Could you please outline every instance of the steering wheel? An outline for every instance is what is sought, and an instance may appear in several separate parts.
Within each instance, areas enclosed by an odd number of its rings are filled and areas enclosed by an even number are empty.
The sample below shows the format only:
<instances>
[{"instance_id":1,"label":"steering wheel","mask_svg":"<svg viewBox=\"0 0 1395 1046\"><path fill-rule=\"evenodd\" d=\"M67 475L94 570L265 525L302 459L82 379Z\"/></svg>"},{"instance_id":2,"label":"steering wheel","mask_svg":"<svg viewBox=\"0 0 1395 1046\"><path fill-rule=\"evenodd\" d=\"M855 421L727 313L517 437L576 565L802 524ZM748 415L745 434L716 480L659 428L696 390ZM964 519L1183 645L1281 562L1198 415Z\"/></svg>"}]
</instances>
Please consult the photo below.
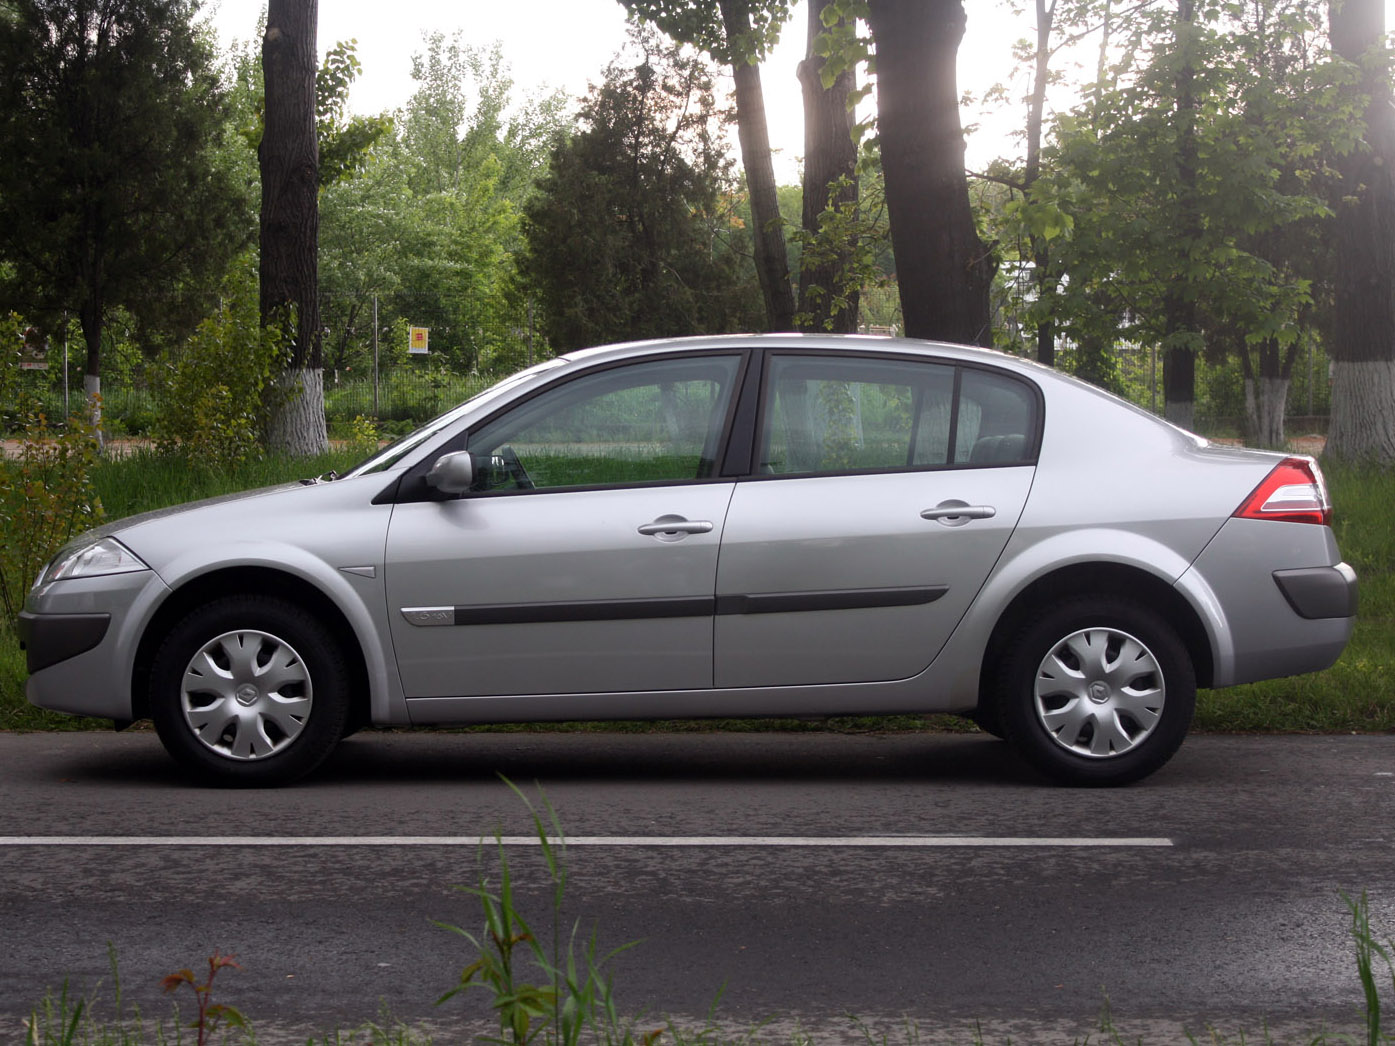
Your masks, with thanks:
<instances>
[{"instance_id":1,"label":"steering wheel","mask_svg":"<svg viewBox=\"0 0 1395 1046\"><path fill-rule=\"evenodd\" d=\"M515 484L518 489L534 489L535 485L511 445L504 445L498 449L497 456L502 462L509 477Z\"/></svg>"}]
</instances>

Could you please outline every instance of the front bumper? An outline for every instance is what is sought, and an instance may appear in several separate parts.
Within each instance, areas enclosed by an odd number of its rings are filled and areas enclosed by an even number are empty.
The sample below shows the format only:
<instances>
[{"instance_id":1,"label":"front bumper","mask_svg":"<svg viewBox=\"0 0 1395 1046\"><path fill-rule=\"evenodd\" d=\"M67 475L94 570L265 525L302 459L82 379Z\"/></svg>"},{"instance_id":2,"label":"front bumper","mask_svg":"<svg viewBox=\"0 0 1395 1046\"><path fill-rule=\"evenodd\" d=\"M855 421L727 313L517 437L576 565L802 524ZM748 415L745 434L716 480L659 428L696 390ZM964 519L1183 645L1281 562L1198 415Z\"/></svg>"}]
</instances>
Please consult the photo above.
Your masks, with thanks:
<instances>
[{"instance_id":1,"label":"front bumper","mask_svg":"<svg viewBox=\"0 0 1395 1046\"><path fill-rule=\"evenodd\" d=\"M25 649L30 676L26 686L26 698L36 706L76 715L123 720L132 720L132 669L141 634L168 589L154 571L148 570L86 578L73 578L50 583L32 591L19 618L20 637Z\"/></svg>"},{"instance_id":2,"label":"front bumper","mask_svg":"<svg viewBox=\"0 0 1395 1046\"><path fill-rule=\"evenodd\" d=\"M106 635L112 617L107 613L36 615L22 610L17 621L20 646L26 653L26 665L28 673L33 674L96 647Z\"/></svg>"}]
</instances>

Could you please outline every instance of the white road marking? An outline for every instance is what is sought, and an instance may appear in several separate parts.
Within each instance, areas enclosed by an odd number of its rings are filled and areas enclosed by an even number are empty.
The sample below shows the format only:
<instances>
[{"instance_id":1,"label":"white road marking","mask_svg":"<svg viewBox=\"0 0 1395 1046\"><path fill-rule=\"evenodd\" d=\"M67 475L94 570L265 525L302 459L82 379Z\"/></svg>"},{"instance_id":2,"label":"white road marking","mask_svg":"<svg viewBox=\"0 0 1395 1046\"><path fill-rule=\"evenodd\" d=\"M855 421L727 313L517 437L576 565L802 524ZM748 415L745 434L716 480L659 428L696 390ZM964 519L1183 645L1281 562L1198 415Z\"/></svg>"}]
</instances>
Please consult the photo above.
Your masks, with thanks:
<instances>
[{"instance_id":1,"label":"white road marking","mask_svg":"<svg viewBox=\"0 0 1395 1046\"><path fill-rule=\"evenodd\" d=\"M551 845L621 847L908 848L1111 848L1172 847L1172 839L1161 837L887 836L582 836L547 840ZM30 847L452 847L502 844L506 846L540 846L538 835L524 836L125 836L0 836L0 848Z\"/></svg>"}]
</instances>

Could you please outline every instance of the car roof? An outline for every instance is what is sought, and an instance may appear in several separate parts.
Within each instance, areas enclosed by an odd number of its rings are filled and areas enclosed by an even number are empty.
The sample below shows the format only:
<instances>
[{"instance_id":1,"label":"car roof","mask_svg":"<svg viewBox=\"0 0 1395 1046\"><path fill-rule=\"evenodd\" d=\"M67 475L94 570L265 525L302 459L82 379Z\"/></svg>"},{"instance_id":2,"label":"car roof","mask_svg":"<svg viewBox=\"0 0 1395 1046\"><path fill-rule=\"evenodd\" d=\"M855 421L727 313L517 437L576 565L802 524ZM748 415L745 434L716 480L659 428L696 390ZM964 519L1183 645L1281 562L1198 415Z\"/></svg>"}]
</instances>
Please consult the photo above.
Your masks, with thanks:
<instances>
[{"instance_id":1,"label":"car roof","mask_svg":"<svg viewBox=\"0 0 1395 1046\"><path fill-rule=\"evenodd\" d=\"M844 334L818 334L791 332L785 333L698 336L636 341L588 348L566 353L559 357L571 362L590 363L677 352L723 350L808 349L863 354L907 353L931 355L968 362L987 362L1025 370L1040 367L1033 362L993 349L942 342L878 335Z\"/></svg>"}]
</instances>

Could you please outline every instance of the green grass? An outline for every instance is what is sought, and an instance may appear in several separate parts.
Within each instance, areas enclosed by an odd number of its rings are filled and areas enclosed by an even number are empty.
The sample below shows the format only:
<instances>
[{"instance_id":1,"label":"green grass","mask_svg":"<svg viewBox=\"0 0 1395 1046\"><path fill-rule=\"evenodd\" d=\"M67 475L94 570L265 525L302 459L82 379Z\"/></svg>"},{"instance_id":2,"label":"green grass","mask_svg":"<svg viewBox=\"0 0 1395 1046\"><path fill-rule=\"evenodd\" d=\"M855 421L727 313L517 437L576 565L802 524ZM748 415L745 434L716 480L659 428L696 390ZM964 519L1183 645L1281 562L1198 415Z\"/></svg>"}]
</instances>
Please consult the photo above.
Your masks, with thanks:
<instances>
[{"instance_id":1,"label":"green grass","mask_svg":"<svg viewBox=\"0 0 1395 1046\"><path fill-rule=\"evenodd\" d=\"M1331 468L1326 472L1335 507L1334 529L1344 558L1356 570L1360 585L1360 606L1353 638L1336 665L1324 672L1251 684L1200 694L1194 729L1217 732L1387 732L1395 730L1395 471Z\"/></svg>"},{"instance_id":2,"label":"green grass","mask_svg":"<svg viewBox=\"0 0 1395 1046\"><path fill-rule=\"evenodd\" d=\"M1216 732L1395 732L1395 471L1333 468L1327 473L1337 511L1334 526L1344 558L1357 570L1361 587L1361 606L1353 639L1337 664L1325 672L1200 693L1194 730ZM339 451L312 459L265 457L228 472L191 468L182 460L144 452L99 463L93 481L109 520L154 508L348 468L359 457L354 451ZM35 709L22 697L26 670L10 622L0 622L0 729L82 729L107 726L106 721L77 719ZM585 724L571 729L642 730L672 729L903 730L964 728L962 721L947 716L846 718L820 723L797 721L729 721L649 724ZM560 729L540 724L530 729Z\"/></svg>"},{"instance_id":3,"label":"green grass","mask_svg":"<svg viewBox=\"0 0 1395 1046\"><path fill-rule=\"evenodd\" d=\"M349 468L364 457L355 451L341 450L309 458L268 455L244 463L230 470L220 470L191 466L185 458L158 454L148 449L139 449L126 456L103 459L94 471L93 483L108 521L154 509L234 492L268 486Z\"/></svg>"}]
</instances>

